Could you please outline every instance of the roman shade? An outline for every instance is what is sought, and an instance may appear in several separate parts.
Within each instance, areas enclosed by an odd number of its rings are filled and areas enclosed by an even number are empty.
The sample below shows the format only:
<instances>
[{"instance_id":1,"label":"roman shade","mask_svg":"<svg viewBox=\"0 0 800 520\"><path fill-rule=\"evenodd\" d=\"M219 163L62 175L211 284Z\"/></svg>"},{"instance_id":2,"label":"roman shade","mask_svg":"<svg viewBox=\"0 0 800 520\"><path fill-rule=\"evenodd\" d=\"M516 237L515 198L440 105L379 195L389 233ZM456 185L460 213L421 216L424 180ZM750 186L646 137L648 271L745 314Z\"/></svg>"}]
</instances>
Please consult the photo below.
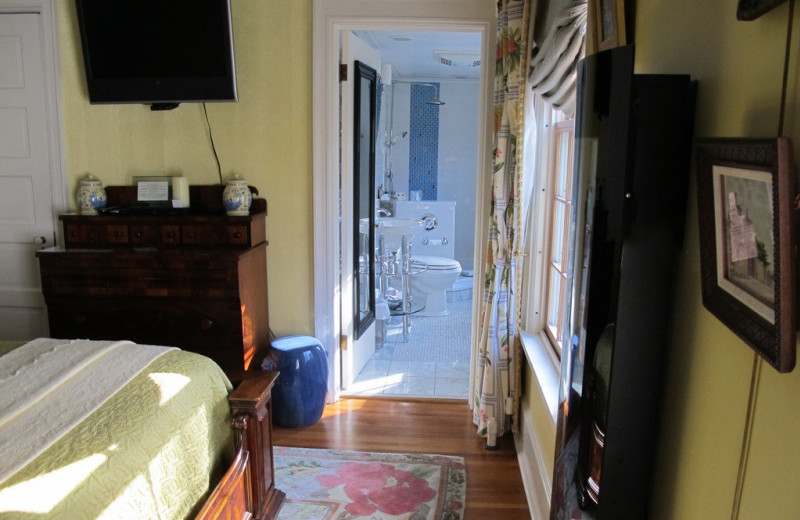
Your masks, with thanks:
<instances>
[{"instance_id":1,"label":"roman shade","mask_svg":"<svg viewBox=\"0 0 800 520\"><path fill-rule=\"evenodd\" d=\"M555 2L547 8L547 2L539 3L535 11L534 34L531 40L531 62L528 82L534 92L540 95L544 101L571 116L575 110L576 74L578 62L584 55L587 14L587 2L583 1Z\"/></svg>"}]
</instances>

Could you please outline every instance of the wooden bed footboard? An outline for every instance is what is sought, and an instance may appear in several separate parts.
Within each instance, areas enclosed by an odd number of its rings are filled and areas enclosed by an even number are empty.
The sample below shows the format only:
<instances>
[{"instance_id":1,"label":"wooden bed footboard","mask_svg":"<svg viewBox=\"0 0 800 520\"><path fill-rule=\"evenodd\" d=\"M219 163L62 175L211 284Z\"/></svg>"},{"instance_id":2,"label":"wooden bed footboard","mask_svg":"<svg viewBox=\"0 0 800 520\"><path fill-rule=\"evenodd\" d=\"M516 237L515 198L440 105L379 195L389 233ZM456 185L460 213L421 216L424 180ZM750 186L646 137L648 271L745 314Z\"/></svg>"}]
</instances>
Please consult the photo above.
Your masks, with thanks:
<instances>
[{"instance_id":1,"label":"wooden bed footboard","mask_svg":"<svg viewBox=\"0 0 800 520\"><path fill-rule=\"evenodd\" d=\"M233 417L232 424L236 446L234 461L198 515L195 520L270 520L275 518L285 497L284 493L275 488L272 446L271 415L271 389L277 377L278 372L253 372L228 396Z\"/></svg>"}]
</instances>

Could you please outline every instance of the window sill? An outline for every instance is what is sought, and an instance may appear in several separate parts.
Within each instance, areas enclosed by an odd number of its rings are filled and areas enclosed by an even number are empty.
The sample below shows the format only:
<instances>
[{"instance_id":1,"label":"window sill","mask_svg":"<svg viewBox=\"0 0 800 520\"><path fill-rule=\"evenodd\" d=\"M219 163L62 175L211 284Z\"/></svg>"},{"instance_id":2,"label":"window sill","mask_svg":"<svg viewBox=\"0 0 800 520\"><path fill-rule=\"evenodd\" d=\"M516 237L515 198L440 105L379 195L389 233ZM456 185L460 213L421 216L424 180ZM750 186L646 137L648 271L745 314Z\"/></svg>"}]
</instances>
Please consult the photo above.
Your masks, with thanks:
<instances>
[{"instance_id":1,"label":"window sill","mask_svg":"<svg viewBox=\"0 0 800 520\"><path fill-rule=\"evenodd\" d=\"M550 351L550 345L539 335L521 331L520 336L523 351L536 380L540 392L549 411L555 428L557 414L559 391L559 369L556 358Z\"/></svg>"}]
</instances>

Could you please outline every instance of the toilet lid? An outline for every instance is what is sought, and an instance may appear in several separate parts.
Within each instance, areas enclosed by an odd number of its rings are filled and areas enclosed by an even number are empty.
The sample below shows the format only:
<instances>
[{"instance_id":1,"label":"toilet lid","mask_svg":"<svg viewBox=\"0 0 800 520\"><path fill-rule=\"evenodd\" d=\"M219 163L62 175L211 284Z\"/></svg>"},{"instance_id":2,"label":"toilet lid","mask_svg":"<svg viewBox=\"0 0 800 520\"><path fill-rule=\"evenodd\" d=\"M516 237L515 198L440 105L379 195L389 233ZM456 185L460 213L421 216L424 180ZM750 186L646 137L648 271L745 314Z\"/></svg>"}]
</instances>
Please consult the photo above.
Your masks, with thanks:
<instances>
[{"instance_id":1,"label":"toilet lid","mask_svg":"<svg viewBox=\"0 0 800 520\"><path fill-rule=\"evenodd\" d=\"M461 267L459 262L453 259L445 257L429 256L415 256L411 258L411 266L415 268L425 268L426 265L429 270L449 270L460 269Z\"/></svg>"}]
</instances>

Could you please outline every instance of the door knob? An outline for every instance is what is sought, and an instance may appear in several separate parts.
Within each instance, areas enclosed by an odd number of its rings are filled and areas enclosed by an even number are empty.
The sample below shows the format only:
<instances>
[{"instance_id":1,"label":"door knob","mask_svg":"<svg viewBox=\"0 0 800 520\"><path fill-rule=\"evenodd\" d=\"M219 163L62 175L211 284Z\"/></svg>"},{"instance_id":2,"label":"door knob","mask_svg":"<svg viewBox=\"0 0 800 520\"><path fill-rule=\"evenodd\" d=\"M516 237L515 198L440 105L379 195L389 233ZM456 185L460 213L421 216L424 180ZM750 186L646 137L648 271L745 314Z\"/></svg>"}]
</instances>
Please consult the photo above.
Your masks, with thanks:
<instances>
[{"instance_id":1,"label":"door knob","mask_svg":"<svg viewBox=\"0 0 800 520\"><path fill-rule=\"evenodd\" d=\"M46 237L42 236L38 236L33 239L33 243L38 246L41 246L47 243Z\"/></svg>"}]
</instances>

